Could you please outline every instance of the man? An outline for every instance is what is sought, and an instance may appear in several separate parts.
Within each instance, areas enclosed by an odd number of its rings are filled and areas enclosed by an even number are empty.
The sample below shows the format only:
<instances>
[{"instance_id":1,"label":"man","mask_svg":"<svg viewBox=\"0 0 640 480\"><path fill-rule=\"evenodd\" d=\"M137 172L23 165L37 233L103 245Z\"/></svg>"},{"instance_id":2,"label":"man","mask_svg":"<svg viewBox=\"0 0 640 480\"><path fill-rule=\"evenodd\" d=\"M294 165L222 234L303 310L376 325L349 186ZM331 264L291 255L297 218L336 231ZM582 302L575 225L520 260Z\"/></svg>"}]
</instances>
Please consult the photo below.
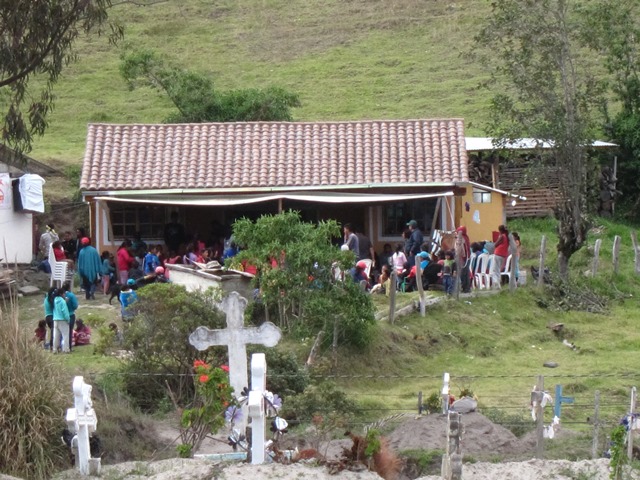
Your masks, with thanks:
<instances>
[{"instance_id":1,"label":"man","mask_svg":"<svg viewBox=\"0 0 640 480\"><path fill-rule=\"evenodd\" d=\"M406 244L405 248L405 252L407 256L408 263L412 266L415 264L415 256L419 254L421 250L421 246L424 240L423 235L419 228L416 220L411 220L406 224L409 228L410 232L410 236Z\"/></svg>"},{"instance_id":2,"label":"man","mask_svg":"<svg viewBox=\"0 0 640 480\"><path fill-rule=\"evenodd\" d=\"M49 250L51 246L54 242L59 240L59 235L55 232L54 225L52 223L45 225L45 232L41 236L39 242L39 249L41 254L44 259L47 259L49 254Z\"/></svg>"},{"instance_id":3,"label":"man","mask_svg":"<svg viewBox=\"0 0 640 480\"><path fill-rule=\"evenodd\" d=\"M64 234L64 240L62 243L66 258L74 260L76 259L77 241L73 236L71 231L66 231Z\"/></svg>"},{"instance_id":4,"label":"man","mask_svg":"<svg viewBox=\"0 0 640 480\"><path fill-rule=\"evenodd\" d=\"M354 229L351 223L346 223L343 228L344 232L344 243L342 247L343 250L349 250L353 252L356 257L356 262L360 260L359 241L354 231Z\"/></svg>"},{"instance_id":5,"label":"man","mask_svg":"<svg viewBox=\"0 0 640 480\"><path fill-rule=\"evenodd\" d=\"M459 265L461 265L460 273L461 287L463 293L470 293L470 258L471 254L470 245L470 240L467 234L466 226L461 226L456 229L456 236L457 244L460 243L460 252L461 258L457 260Z\"/></svg>"},{"instance_id":6,"label":"man","mask_svg":"<svg viewBox=\"0 0 640 480\"><path fill-rule=\"evenodd\" d=\"M178 222L178 212L171 212L171 221L165 225L164 237L165 243L170 251L170 255L177 253L181 244L185 239L185 230L183 225Z\"/></svg>"},{"instance_id":7,"label":"man","mask_svg":"<svg viewBox=\"0 0 640 480\"><path fill-rule=\"evenodd\" d=\"M357 232L356 235L358 239L358 254L360 260L365 259L372 259L372 266L375 267L375 251L373 247L372 243L368 237L361 232Z\"/></svg>"},{"instance_id":8,"label":"man","mask_svg":"<svg viewBox=\"0 0 640 480\"><path fill-rule=\"evenodd\" d=\"M88 237L83 237L81 240L82 248L78 254L77 270L81 278L87 301L88 300L95 300L95 294L96 284L101 278L101 274L102 266L100 256L95 248L90 245L90 241Z\"/></svg>"}]
</instances>

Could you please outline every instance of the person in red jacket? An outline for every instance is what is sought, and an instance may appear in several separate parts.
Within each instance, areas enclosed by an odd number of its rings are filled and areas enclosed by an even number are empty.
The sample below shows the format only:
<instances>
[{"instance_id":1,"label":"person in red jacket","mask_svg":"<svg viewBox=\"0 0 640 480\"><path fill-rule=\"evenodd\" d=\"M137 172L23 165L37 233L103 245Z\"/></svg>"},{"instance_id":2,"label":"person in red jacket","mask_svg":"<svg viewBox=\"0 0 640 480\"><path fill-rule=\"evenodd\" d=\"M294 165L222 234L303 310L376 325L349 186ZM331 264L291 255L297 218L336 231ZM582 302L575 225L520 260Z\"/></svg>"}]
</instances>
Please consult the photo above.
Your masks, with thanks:
<instances>
[{"instance_id":1,"label":"person in red jacket","mask_svg":"<svg viewBox=\"0 0 640 480\"><path fill-rule=\"evenodd\" d=\"M509 254L509 239L508 237L509 233L505 225L499 225L498 230L499 234L497 239L494 244L494 255L492 259L491 270L491 278L492 286L500 289L501 273L506 263L506 260Z\"/></svg>"},{"instance_id":2,"label":"person in red jacket","mask_svg":"<svg viewBox=\"0 0 640 480\"><path fill-rule=\"evenodd\" d=\"M122 243L117 252L118 278L121 285L126 285L129 277L128 274L129 269L131 268L135 260L130 251L131 243L127 238Z\"/></svg>"}]
</instances>

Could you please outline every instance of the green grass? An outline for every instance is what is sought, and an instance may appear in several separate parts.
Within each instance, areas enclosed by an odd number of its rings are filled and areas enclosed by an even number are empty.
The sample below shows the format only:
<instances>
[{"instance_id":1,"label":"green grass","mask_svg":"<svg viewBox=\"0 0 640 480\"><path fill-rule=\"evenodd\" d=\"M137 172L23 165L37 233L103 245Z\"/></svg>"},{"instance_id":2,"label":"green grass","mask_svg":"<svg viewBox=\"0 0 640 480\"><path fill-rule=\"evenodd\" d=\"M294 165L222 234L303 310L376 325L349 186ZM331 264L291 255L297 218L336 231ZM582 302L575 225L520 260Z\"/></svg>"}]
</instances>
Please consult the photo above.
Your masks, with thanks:
<instances>
[{"instance_id":1,"label":"green grass","mask_svg":"<svg viewBox=\"0 0 640 480\"><path fill-rule=\"evenodd\" d=\"M128 46L151 48L166 55L175 65L211 74L217 88L226 89L279 85L301 94L302 106L293 112L297 121L465 117L468 134L480 134L487 116L488 94L475 89L486 74L482 67L467 57L479 19L488 12L489 4L481 0L470 0L454 3L431 0L369 0L312 2L275 0L250 0L240 3L227 0L213 4L204 0L171 0L149 7L118 5L111 10L110 15L125 26L125 40L117 47L110 46L105 38L82 38L75 47L80 60L66 69L55 89L57 100L46 135L35 142L32 157L53 164L78 164L82 160L87 122L137 123L162 121L173 109L169 101L157 92L147 89L129 90L118 71L120 52Z\"/></svg>"}]
</instances>

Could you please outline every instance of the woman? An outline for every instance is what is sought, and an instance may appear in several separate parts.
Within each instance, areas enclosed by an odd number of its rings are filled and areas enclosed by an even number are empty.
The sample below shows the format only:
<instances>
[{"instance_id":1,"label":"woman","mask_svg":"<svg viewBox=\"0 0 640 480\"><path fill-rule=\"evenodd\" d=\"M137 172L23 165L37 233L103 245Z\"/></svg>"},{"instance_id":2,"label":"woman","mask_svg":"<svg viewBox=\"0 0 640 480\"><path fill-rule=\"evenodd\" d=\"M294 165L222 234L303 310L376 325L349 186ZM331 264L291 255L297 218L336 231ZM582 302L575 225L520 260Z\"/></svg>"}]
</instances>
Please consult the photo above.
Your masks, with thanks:
<instances>
[{"instance_id":1,"label":"woman","mask_svg":"<svg viewBox=\"0 0 640 480\"><path fill-rule=\"evenodd\" d=\"M70 316L66 300L65 299L65 293L63 289L55 289L48 298L48 300L53 311L53 335L52 352L57 353L60 347L63 353L69 353L71 338L69 338L69 328Z\"/></svg>"},{"instance_id":2,"label":"woman","mask_svg":"<svg viewBox=\"0 0 640 480\"><path fill-rule=\"evenodd\" d=\"M508 235L509 233L505 225L500 225L498 228L499 235L494 244L494 253L491 264L491 283L492 287L500 288L501 277L501 273L506 263L509 252L509 240Z\"/></svg>"},{"instance_id":3,"label":"woman","mask_svg":"<svg viewBox=\"0 0 640 480\"><path fill-rule=\"evenodd\" d=\"M120 246L117 251L117 258L119 281L120 285L126 285L129 278L128 272L130 268L132 268L135 259L129 250L131 246L131 242L127 239L125 239Z\"/></svg>"}]
</instances>

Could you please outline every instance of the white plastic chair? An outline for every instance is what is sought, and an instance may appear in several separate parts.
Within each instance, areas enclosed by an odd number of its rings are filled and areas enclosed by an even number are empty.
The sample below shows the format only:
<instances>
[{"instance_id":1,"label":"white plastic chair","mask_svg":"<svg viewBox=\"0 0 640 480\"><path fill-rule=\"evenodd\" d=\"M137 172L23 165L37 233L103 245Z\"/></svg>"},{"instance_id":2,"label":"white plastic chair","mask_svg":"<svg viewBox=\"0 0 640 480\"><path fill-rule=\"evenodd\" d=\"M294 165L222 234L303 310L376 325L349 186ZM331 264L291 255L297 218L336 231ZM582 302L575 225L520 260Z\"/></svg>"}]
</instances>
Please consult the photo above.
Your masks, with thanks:
<instances>
[{"instance_id":1,"label":"white plastic chair","mask_svg":"<svg viewBox=\"0 0 640 480\"><path fill-rule=\"evenodd\" d=\"M507 283L509 283L511 278L511 276L513 273L513 266L512 255L509 255L506 261L504 270L501 273L501 279L503 276L507 277Z\"/></svg>"},{"instance_id":2,"label":"white plastic chair","mask_svg":"<svg viewBox=\"0 0 640 480\"><path fill-rule=\"evenodd\" d=\"M488 269L490 257L489 253L484 253L479 255L476 261L476 268L474 274L473 284L475 289L481 289L490 288L491 283L490 274L488 273Z\"/></svg>"},{"instance_id":3,"label":"white plastic chair","mask_svg":"<svg viewBox=\"0 0 640 480\"><path fill-rule=\"evenodd\" d=\"M51 288L56 281L57 287L61 287L65 282L69 282L73 289L73 284L74 272L67 267L69 267L69 263L61 261L56 261L52 246L50 245L48 259L51 268L50 283Z\"/></svg>"}]
</instances>

